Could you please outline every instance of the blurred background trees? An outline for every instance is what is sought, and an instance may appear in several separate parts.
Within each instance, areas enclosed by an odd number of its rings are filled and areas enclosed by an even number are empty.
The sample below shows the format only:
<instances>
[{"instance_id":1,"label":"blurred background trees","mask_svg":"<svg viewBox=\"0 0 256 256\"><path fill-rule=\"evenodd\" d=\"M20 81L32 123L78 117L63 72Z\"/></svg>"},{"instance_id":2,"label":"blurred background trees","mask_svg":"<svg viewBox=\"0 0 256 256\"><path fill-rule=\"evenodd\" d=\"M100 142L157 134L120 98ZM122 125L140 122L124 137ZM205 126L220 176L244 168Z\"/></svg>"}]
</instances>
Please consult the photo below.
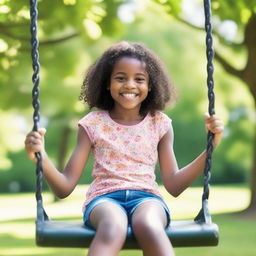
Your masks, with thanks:
<instances>
[{"instance_id":1,"label":"blurred background trees","mask_svg":"<svg viewBox=\"0 0 256 256\"><path fill-rule=\"evenodd\" d=\"M41 126L47 127L47 150L61 170L74 145L76 134L76 122L88 111L78 99L80 88L85 70L103 51L113 43L121 40L142 41L159 55L167 65L173 81L178 89L180 97L174 108L169 107L165 110L173 120L175 135L175 150L180 167L186 164L202 151L205 146L205 138L203 113L207 111L206 80L205 35L203 31L203 16L202 1L174 0L135 1L99 0L60 0L56 1L44 0L39 2L39 15L38 19L40 44L41 80ZM256 149L255 123L256 79L256 36L255 23L256 4L254 0L236 1L212 0L214 31L214 41L216 52L215 65L216 111L226 122L226 129L223 142L214 155L213 173L211 183L219 184L251 182L251 205L255 210L256 198ZM29 12L28 1L23 0L17 1L0 0L0 141L0 192L33 190L34 184L33 164L28 161L23 150L24 135L32 128L31 90L32 86L31 77L32 72L30 52ZM82 183L90 181L91 159L81 180Z\"/></svg>"},{"instance_id":2,"label":"blurred background trees","mask_svg":"<svg viewBox=\"0 0 256 256\"><path fill-rule=\"evenodd\" d=\"M241 80L246 87L252 98L254 106L254 109L249 116L254 124L252 143L252 163L250 180L251 194L251 199L249 209L256 209L256 130L255 121L256 99L256 32L256 2L252 0L230 2L232 1L218 0L212 0L212 5L214 29L213 32L218 45L215 49L215 58L221 66L229 75L233 76L237 79ZM172 8L177 1L155 1L161 3L166 7L167 12L181 22L193 28L200 30L202 29L202 21L193 19L191 12L177 13L175 8ZM197 10L200 10L201 1L194 1L194 8L198 5ZM245 153L244 151L240 151L238 158L242 158ZM183 1L180 3L190 5L192 1ZM244 136L239 133L237 136L242 138ZM238 88L233 86L233 90ZM240 107L237 112L241 112ZM234 128L232 132L236 132Z\"/></svg>"}]
</instances>

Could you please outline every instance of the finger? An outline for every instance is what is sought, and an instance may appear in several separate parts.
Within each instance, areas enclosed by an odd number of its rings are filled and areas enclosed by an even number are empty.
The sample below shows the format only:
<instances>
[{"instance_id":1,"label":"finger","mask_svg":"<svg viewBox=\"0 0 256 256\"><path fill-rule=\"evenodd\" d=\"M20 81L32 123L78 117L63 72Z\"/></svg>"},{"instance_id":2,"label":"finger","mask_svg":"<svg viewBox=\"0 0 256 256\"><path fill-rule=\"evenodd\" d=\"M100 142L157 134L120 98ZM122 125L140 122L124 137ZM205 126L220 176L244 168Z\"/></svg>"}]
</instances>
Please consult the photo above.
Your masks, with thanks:
<instances>
[{"instance_id":1,"label":"finger","mask_svg":"<svg viewBox=\"0 0 256 256\"><path fill-rule=\"evenodd\" d=\"M35 162L37 162L37 160L36 156L34 152L32 152L28 154L29 159L30 159Z\"/></svg>"},{"instance_id":2,"label":"finger","mask_svg":"<svg viewBox=\"0 0 256 256\"><path fill-rule=\"evenodd\" d=\"M33 132L35 131L31 132L26 136L26 139L35 138L41 138L41 136L39 132Z\"/></svg>"},{"instance_id":3,"label":"finger","mask_svg":"<svg viewBox=\"0 0 256 256\"><path fill-rule=\"evenodd\" d=\"M224 128L222 127L216 127L209 130L216 135L218 135L216 134L220 135L224 132Z\"/></svg>"},{"instance_id":4,"label":"finger","mask_svg":"<svg viewBox=\"0 0 256 256\"><path fill-rule=\"evenodd\" d=\"M215 124L210 124L206 125L206 129L212 132L223 132L224 130L224 126L220 123L213 123Z\"/></svg>"},{"instance_id":5,"label":"finger","mask_svg":"<svg viewBox=\"0 0 256 256\"><path fill-rule=\"evenodd\" d=\"M35 149L31 144L26 144L25 149L26 152L29 158L30 159L34 161L35 157L36 150Z\"/></svg>"},{"instance_id":6,"label":"finger","mask_svg":"<svg viewBox=\"0 0 256 256\"><path fill-rule=\"evenodd\" d=\"M213 116L206 117L205 121L206 119L206 123L210 123L219 122L223 123L223 121L217 116L213 115Z\"/></svg>"},{"instance_id":7,"label":"finger","mask_svg":"<svg viewBox=\"0 0 256 256\"><path fill-rule=\"evenodd\" d=\"M224 127L223 121L219 118L215 116L213 116L206 120L206 128L209 129L207 130L212 129L216 127Z\"/></svg>"},{"instance_id":8,"label":"finger","mask_svg":"<svg viewBox=\"0 0 256 256\"><path fill-rule=\"evenodd\" d=\"M37 153L35 152L39 152L42 150L42 146L41 142L40 144L29 143L27 144L26 145L26 150L28 153L29 154L30 152Z\"/></svg>"},{"instance_id":9,"label":"finger","mask_svg":"<svg viewBox=\"0 0 256 256\"><path fill-rule=\"evenodd\" d=\"M219 119L210 119L206 121L207 126L208 125L215 126L223 126L223 121Z\"/></svg>"},{"instance_id":10,"label":"finger","mask_svg":"<svg viewBox=\"0 0 256 256\"><path fill-rule=\"evenodd\" d=\"M25 145L41 145L42 143L42 138L40 137L29 136L30 137L27 137L25 141Z\"/></svg>"},{"instance_id":11,"label":"finger","mask_svg":"<svg viewBox=\"0 0 256 256\"><path fill-rule=\"evenodd\" d=\"M35 139L37 139L42 140L42 136L45 134L46 130L43 128L42 128L37 132L38 131L33 131L28 134L25 139L25 144L28 143L29 143Z\"/></svg>"},{"instance_id":12,"label":"finger","mask_svg":"<svg viewBox=\"0 0 256 256\"><path fill-rule=\"evenodd\" d=\"M40 135L44 136L46 132L46 129L44 128L40 128L38 131Z\"/></svg>"},{"instance_id":13,"label":"finger","mask_svg":"<svg viewBox=\"0 0 256 256\"><path fill-rule=\"evenodd\" d=\"M207 123L206 122L206 126L208 130L212 130L217 128L218 130L218 128L223 129L224 129L224 126L222 122L220 121L213 121L215 122Z\"/></svg>"}]
</instances>

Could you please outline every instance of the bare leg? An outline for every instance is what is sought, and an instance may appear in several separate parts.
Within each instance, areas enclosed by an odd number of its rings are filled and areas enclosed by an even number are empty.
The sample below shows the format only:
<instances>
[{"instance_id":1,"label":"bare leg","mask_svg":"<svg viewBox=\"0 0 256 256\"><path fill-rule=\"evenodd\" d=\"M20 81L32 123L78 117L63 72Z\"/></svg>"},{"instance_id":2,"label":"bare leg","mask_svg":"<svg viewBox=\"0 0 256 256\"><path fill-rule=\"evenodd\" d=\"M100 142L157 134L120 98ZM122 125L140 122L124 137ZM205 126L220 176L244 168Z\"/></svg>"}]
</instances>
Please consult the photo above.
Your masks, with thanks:
<instances>
[{"instance_id":1,"label":"bare leg","mask_svg":"<svg viewBox=\"0 0 256 256\"><path fill-rule=\"evenodd\" d=\"M96 230L96 234L91 244L89 249L88 256L101 256L105 255L112 256L116 256L121 249L125 241L127 232L127 216L119 206L111 202L102 202L93 209L90 215L90 221L92 225Z\"/></svg>"},{"instance_id":2,"label":"bare leg","mask_svg":"<svg viewBox=\"0 0 256 256\"><path fill-rule=\"evenodd\" d=\"M173 248L165 232L165 227L167 223L166 213L163 207L160 203L155 200L151 200L143 203L137 208L133 214L132 219L132 228L137 240L143 251L143 256L174 256Z\"/></svg>"}]
</instances>

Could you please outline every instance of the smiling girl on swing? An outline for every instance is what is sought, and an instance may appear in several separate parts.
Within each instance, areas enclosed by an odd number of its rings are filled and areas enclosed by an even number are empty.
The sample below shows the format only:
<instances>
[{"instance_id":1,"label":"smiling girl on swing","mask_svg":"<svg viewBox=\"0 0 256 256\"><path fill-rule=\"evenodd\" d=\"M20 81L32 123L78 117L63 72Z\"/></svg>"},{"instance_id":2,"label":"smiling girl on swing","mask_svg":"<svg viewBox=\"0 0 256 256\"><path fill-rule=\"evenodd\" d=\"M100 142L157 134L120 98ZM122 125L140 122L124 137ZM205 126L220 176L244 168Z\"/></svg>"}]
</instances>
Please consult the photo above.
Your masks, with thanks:
<instances>
[{"instance_id":1,"label":"smiling girl on swing","mask_svg":"<svg viewBox=\"0 0 256 256\"><path fill-rule=\"evenodd\" d=\"M46 131L43 127L37 132L33 131L28 134L25 141L25 146L28 156L32 161L36 162L35 152L41 152L45 178L53 191L59 198L65 198L73 191L81 176L90 152L93 151L94 163L92 174L94 179L87 192L83 207L85 225L96 230L96 234L89 248L88 256L117 256L125 241L128 226L130 226L145 256L166 256L174 255L172 246L165 232L165 228L170 224L170 212L160 193L155 178L155 164L159 160L162 180L167 192L176 197L186 189L203 171L205 166L206 152L202 152L196 159L179 170L173 149L174 136L171 119L162 112L167 102L174 100L175 90L169 79L165 67L156 55L141 43L123 41L112 46L88 69L82 88L80 98L88 104L89 108L98 108L82 118L78 123L77 144L63 172L57 170L47 155L44 145L44 136ZM214 134L213 144L216 148L220 142L224 129L222 120L215 115L211 116L205 114L205 122L206 130Z\"/></svg>"}]
</instances>

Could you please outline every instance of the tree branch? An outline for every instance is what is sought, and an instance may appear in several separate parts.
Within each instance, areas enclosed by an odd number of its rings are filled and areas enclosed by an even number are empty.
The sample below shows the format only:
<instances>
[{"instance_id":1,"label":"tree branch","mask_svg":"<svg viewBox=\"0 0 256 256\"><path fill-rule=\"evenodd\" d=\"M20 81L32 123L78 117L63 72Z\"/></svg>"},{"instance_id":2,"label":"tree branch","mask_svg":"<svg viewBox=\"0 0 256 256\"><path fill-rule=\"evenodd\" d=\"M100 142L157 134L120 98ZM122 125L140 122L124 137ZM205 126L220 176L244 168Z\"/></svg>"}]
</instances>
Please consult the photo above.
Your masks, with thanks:
<instances>
[{"instance_id":1,"label":"tree branch","mask_svg":"<svg viewBox=\"0 0 256 256\"><path fill-rule=\"evenodd\" d=\"M2 27L0 30L0 33L12 39L15 39L21 41L30 41L30 38L21 36L15 35L11 33L9 33L11 32L7 30L6 27Z\"/></svg>"},{"instance_id":2,"label":"tree branch","mask_svg":"<svg viewBox=\"0 0 256 256\"><path fill-rule=\"evenodd\" d=\"M49 45L58 43L74 38L80 35L78 32L74 32L69 35L65 36L64 36L60 38L55 39L51 39L43 41L40 42L41 47L43 45Z\"/></svg>"},{"instance_id":3,"label":"tree branch","mask_svg":"<svg viewBox=\"0 0 256 256\"><path fill-rule=\"evenodd\" d=\"M197 30L204 31L204 28L202 27L197 26L191 23L190 23L187 21L177 16L174 16L175 18L176 19L180 22L192 28Z\"/></svg>"},{"instance_id":4,"label":"tree branch","mask_svg":"<svg viewBox=\"0 0 256 256\"><path fill-rule=\"evenodd\" d=\"M217 53L219 52L215 51L215 58L222 66L228 73L238 77L242 80L244 80L243 77L243 70L239 70L235 68L230 64L219 54Z\"/></svg>"},{"instance_id":5,"label":"tree branch","mask_svg":"<svg viewBox=\"0 0 256 256\"><path fill-rule=\"evenodd\" d=\"M4 23L0 22L0 27L3 28L14 28L28 26L31 24L28 22L14 23Z\"/></svg>"},{"instance_id":6,"label":"tree branch","mask_svg":"<svg viewBox=\"0 0 256 256\"><path fill-rule=\"evenodd\" d=\"M78 32L74 32L69 35L64 36L56 39L42 40L40 43L40 45L49 45L59 43L73 38L78 36L79 34ZM11 33L4 28L5 29L1 29L0 32L1 33L6 36L12 39L14 39L22 41L30 42L31 38L22 36L18 36Z\"/></svg>"},{"instance_id":7,"label":"tree branch","mask_svg":"<svg viewBox=\"0 0 256 256\"><path fill-rule=\"evenodd\" d=\"M217 31L213 29L213 32L212 30L213 35L217 37L221 43L222 42L224 44L234 47L239 48L237 47L241 47L243 46L243 42L239 43L236 43L225 40L225 38L223 38L220 34L216 32ZM188 22L188 21L185 20L177 16L174 17L180 22L194 29L201 31L205 31L204 27L200 27Z\"/></svg>"}]
</instances>

